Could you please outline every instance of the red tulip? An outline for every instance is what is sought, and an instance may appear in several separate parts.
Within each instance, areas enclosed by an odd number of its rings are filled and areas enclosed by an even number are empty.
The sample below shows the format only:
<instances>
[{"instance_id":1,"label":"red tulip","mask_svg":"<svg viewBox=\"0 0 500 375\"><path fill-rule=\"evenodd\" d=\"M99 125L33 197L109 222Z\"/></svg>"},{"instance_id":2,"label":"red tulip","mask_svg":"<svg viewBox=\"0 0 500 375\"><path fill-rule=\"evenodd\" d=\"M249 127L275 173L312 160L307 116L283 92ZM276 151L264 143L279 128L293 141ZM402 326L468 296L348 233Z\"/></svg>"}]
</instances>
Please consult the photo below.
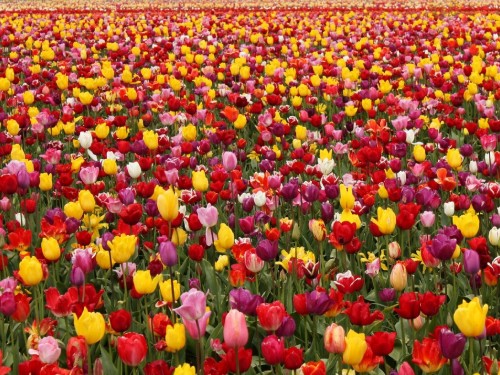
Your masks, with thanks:
<instances>
[{"instance_id":1,"label":"red tulip","mask_svg":"<svg viewBox=\"0 0 500 375\"><path fill-rule=\"evenodd\" d=\"M324 362L320 360L321 361L313 362L308 362L304 364L301 368L303 375L326 375L326 366Z\"/></svg>"},{"instance_id":2,"label":"red tulip","mask_svg":"<svg viewBox=\"0 0 500 375\"><path fill-rule=\"evenodd\" d=\"M84 365L87 361L87 355L88 349L85 338L82 336L78 336L76 337L71 337L68 341L66 347L66 363L68 368L81 367L82 369Z\"/></svg>"},{"instance_id":3,"label":"red tulip","mask_svg":"<svg viewBox=\"0 0 500 375\"><path fill-rule=\"evenodd\" d=\"M110 324L112 329L117 332L124 332L130 328L132 317L130 312L124 309L120 309L111 313L109 316Z\"/></svg>"},{"instance_id":4,"label":"red tulip","mask_svg":"<svg viewBox=\"0 0 500 375\"><path fill-rule=\"evenodd\" d=\"M267 331L276 331L281 325L285 316L287 315L284 305L280 301L276 301L272 303L263 303L257 306L256 310L259 322L263 328Z\"/></svg>"},{"instance_id":5,"label":"red tulip","mask_svg":"<svg viewBox=\"0 0 500 375\"><path fill-rule=\"evenodd\" d=\"M274 335L269 336L265 337L261 344L261 348L262 354L266 362L271 365L275 365L283 362L285 353L284 342Z\"/></svg>"},{"instance_id":6,"label":"red tulip","mask_svg":"<svg viewBox=\"0 0 500 375\"><path fill-rule=\"evenodd\" d=\"M408 292L402 294L399 298L399 308L395 308L394 311L401 317L405 319L415 319L420 313L420 302L417 293L413 292Z\"/></svg>"},{"instance_id":7,"label":"red tulip","mask_svg":"<svg viewBox=\"0 0 500 375\"><path fill-rule=\"evenodd\" d=\"M448 360L442 355L439 343L437 339L425 338L422 342L415 340L414 345L412 356L413 356L412 362L418 365L423 372L427 373L431 373L439 371Z\"/></svg>"},{"instance_id":8,"label":"red tulip","mask_svg":"<svg viewBox=\"0 0 500 375\"><path fill-rule=\"evenodd\" d=\"M295 347L291 347L286 349L285 348L284 359L284 366L286 369L293 370L299 369L303 362L303 349L302 349Z\"/></svg>"},{"instance_id":9,"label":"red tulip","mask_svg":"<svg viewBox=\"0 0 500 375\"><path fill-rule=\"evenodd\" d=\"M133 332L129 332L118 338L117 345L118 354L122 361L126 364L133 367L137 366L145 359L148 350L148 346L145 337L141 334Z\"/></svg>"},{"instance_id":10,"label":"red tulip","mask_svg":"<svg viewBox=\"0 0 500 375\"><path fill-rule=\"evenodd\" d=\"M384 315L381 311L377 310L371 314L370 309L370 304L364 301L364 296L359 296L357 301L351 304L344 312L348 316L351 323L357 325L363 326L372 324L376 320L384 320Z\"/></svg>"},{"instance_id":11,"label":"red tulip","mask_svg":"<svg viewBox=\"0 0 500 375\"><path fill-rule=\"evenodd\" d=\"M377 356L384 356L388 355L393 351L396 337L396 332L376 332L370 336L366 336L366 340L369 345L369 347L373 350L373 354Z\"/></svg>"}]
</instances>

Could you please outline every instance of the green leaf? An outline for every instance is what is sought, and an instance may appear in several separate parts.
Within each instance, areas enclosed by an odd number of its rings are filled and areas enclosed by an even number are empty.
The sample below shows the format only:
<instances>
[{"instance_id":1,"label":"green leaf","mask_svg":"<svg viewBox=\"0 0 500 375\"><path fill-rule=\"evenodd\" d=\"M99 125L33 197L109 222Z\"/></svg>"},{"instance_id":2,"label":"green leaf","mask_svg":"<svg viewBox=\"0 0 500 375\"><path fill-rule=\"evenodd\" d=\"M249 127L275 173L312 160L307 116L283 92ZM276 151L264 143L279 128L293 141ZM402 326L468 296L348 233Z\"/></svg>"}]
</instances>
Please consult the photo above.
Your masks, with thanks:
<instances>
[{"instance_id":1,"label":"green leaf","mask_svg":"<svg viewBox=\"0 0 500 375\"><path fill-rule=\"evenodd\" d=\"M104 373L108 374L118 373L118 371L115 365L114 365L112 357L110 353L105 350L103 346L100 347L100 348L102 364L104 372Z\"/></svg>"}]
</instances>

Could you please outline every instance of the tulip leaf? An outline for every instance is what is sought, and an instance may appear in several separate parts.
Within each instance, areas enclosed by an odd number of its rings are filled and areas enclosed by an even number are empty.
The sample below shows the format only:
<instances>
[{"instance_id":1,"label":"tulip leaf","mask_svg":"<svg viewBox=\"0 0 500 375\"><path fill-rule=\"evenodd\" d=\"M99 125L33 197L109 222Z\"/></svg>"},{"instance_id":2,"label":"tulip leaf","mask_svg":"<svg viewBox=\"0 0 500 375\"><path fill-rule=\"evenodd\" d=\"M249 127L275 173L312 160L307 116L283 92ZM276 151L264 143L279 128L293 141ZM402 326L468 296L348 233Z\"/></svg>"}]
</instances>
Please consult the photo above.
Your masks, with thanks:
<instances>
[{"instance_id":1,"label":"tulip leaf","mask_svg":"<svg viewBox=\"0 0 500 375\"><path fill-rule=\"evenodd\" d=\"M109 374L114 374L118 373L116 366L114 365L112 357L110 353L106 351L102 345L101 345L100 349L101 355L102 364L104 372L104 373Z\"/></svg>"}]
</instances>

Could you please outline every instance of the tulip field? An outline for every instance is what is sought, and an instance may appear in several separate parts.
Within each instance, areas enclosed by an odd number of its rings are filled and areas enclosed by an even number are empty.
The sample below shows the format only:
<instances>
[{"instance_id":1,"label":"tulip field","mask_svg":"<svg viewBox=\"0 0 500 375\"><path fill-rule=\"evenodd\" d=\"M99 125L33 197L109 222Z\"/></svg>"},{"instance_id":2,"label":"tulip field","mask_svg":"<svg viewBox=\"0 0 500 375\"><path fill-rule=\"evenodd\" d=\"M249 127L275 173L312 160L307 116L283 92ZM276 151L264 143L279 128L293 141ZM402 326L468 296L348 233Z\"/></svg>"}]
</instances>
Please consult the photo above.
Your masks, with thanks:
<instances>
[{"instance_id":1,"label":"tulip field","mask_svg":"<svg viewBox=\"0 0 500 375\"><path fill-rule=\"evenodd\" d=\"M362 1L191 1L17 0L0 2L0 375L133 374L159 375L292 374L500 374L500 5L496 0Z\"/></svg>"}]
</instances>

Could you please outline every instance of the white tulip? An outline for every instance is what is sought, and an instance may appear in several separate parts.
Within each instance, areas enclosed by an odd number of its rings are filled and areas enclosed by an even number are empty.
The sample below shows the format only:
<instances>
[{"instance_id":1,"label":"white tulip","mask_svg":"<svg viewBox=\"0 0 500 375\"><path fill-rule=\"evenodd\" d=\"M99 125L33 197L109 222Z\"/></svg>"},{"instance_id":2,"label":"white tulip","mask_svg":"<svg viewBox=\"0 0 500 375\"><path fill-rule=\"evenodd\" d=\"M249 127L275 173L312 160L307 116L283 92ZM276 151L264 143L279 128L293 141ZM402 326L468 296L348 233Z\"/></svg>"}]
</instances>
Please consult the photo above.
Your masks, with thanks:
<instances>
[{"instance_id":1,"label":"white tulip","mask_svg":"<svg viewBox=\"0 0 500 375\"><path fill-rule=\"evenodd\" d=\"M126 165L127 171L130 176L131 177L135 179L139 177L142 173L142 171L139 163L137 162L131 162Z\"/></svg>"},{"instance_id":2,"label":"white tulip","mask_svg":"<svg viewBox=\"0 0 500 375\"><path fill-rule=\"evenodd\" d=\"M500 229L496 227L492 227L489 232L488 237L490 244L494 246L498 246L500 243Z\"/></svg>"},{"instance_id":3,"label":"white tulip","mask_svg":"<svg viewBox=\"0 0 500 375\"><path fill-rule=\"evenodd\" d=\"M266 195L263 191L259 191L253 195L254 202L257 207L261 207L265 205L266 203Z\"/></svg>"},{"instance_id":4,"label":"white tulip","mask_svg":"<svg viewBox=\"0 0 500 375\"><path fill-rule=\"evenodd\" d=\"M83 132L81 132L78 138L79 143L82 148L87 149L91 146L93 141L91 132L87 131Z\"/></svg>"},{"instance_id":5,"label":"white tulip","mask_svg":"<svg viewBox=\"0 0 500 375\"><path fill-rule=\"evenodd\" d=\"M450 217L454 215L455 211L455 203L452 201L444 203L444 212L446 216Z\"/></svg>"}]
</instances>

